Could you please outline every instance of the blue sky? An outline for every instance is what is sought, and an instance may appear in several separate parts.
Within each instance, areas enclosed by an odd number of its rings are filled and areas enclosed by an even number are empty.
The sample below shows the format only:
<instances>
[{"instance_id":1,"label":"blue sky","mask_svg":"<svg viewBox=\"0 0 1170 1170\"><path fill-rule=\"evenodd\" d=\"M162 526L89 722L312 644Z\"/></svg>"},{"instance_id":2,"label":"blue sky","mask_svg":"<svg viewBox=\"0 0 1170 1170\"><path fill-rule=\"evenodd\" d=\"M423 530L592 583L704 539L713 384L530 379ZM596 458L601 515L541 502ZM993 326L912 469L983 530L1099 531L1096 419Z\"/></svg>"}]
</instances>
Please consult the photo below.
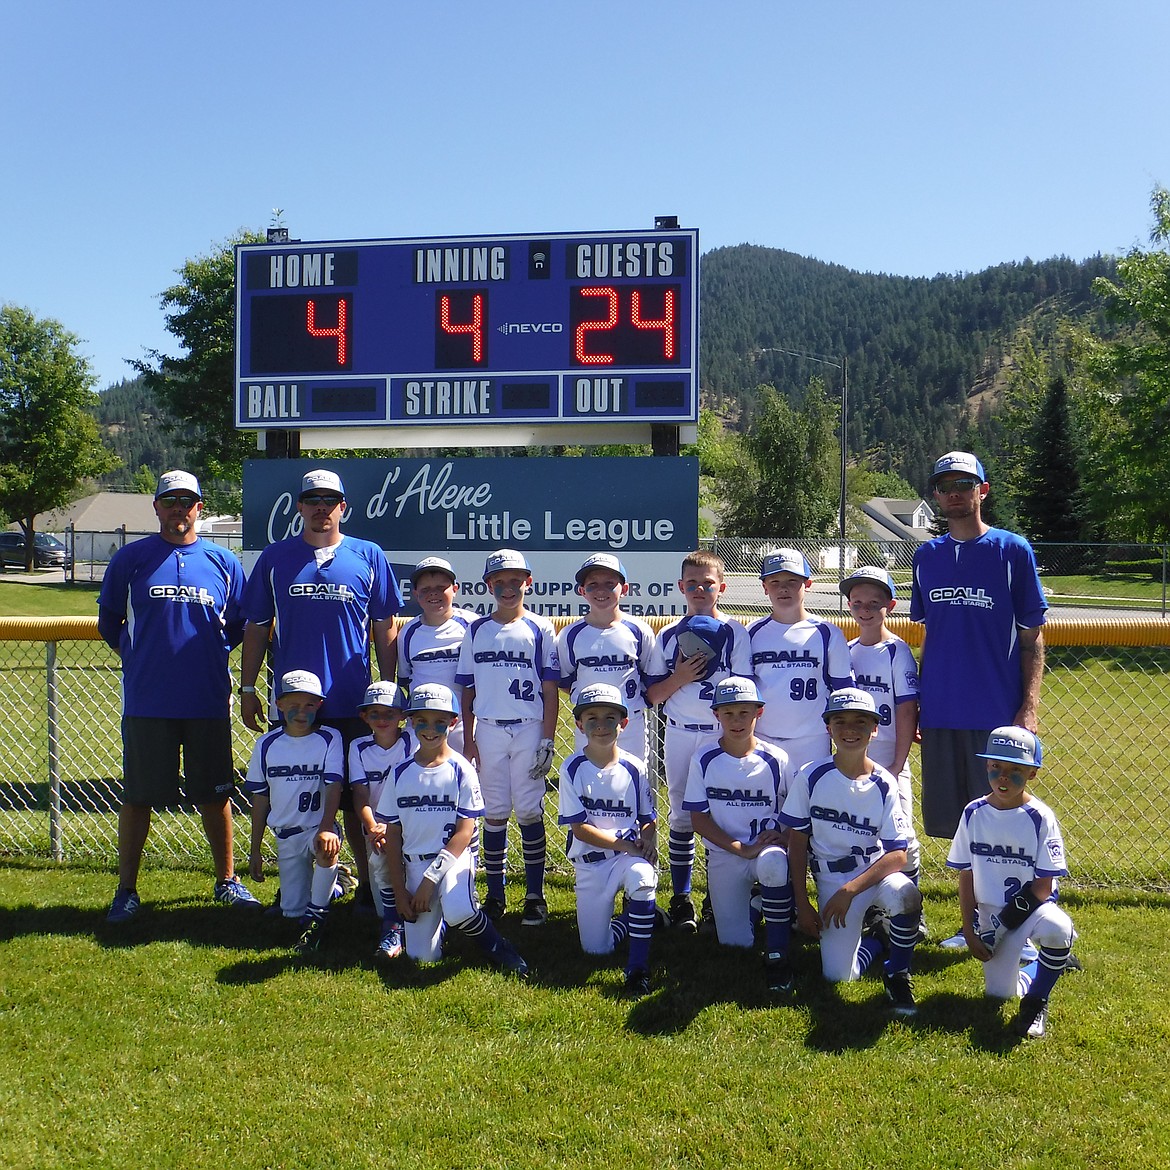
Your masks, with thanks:
<instances>
[{"instance_id":1,"label":"blue sky","mask_svg":"<svg viewBox=\"0 0 1170 1170\"><path fill-rule=\"evenodd\" d=\"M196 4L40 1L6 9L0 98L5 114L5 179L0 185L0 299L58 319L79 336L101 387L131 373L125 362L151 347L174 352L157 299L186 258L209 252L241 227L264 229L279 206L292 235L307 240L639 228L668 213L699 229L702 250L744 242L779 247L860 270L915 275L977 270L1002 261L1123 251L1148 239L1150 189L1170 182L1170 131L1165 95L1170 6L1163 0L1042 0L722 3L558 2L429 3L208 0Z\"/></svg>"}]
</instances>

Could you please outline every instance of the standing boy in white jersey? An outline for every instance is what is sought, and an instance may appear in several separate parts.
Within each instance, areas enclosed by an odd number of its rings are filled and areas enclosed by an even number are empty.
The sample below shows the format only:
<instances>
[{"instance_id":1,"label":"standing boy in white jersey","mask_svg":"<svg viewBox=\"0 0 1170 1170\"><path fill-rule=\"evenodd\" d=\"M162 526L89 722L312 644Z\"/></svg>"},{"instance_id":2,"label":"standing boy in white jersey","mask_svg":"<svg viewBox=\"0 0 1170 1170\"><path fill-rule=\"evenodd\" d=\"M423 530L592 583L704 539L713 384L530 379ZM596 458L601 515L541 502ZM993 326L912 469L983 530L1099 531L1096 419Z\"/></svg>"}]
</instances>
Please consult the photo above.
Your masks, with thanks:
<instances>
[{"instance_id":1,"label":"standing boy in white jersey","mask_svg":"<svg viewBox=\"0 0 1170 1170\"><path fill-rule=\"evenodd\" d=\"M672 926L693 933L698 927L691 895L695 850L694 831L689 813L683 807L690 762L701 746L718 735L718 724L709 708L718 682L730 675L751 675L749 640L743 625L719 614L717 602L726 588L724 562L713 553L698 549L685 555L677 587L686 597L687 615L660 631L659 646L666 676L647 687L647 700L652 706L663 702L667 721L664 739L664 760L670 803L668 857L673 891L670 909Z\"/></svg>"},{"instance_id":2,"label":"standing boy in white jersey","mask_svg":"<svg viewBox=\"0 0 1170 1170\"><path fill-rule=\"evenodd\" d=\"M586 740L584 748L562 763L560 773L558 820L570 828L568 856L574 865L578 928L582 946L586 954L609 954L623 938L630 939L624 986L632 994L643 995L649 992L649 948L656 916L655 897L657 886L656 810L643 761L618 746L628 716L623 694L607 683L591 683L580 688L573 718ZM622 914L613 917L616 894L624 889L628 906Z\"/></svg>"},{"instance_id":3,"label":"standing boy in white jersey","mask_svg":"<svg viewBox=\"0 0 1170 1170\"><path fill-rule=\"evenodd\" d=\"M324 699L324 688L315 673L295 669L280 677L276 704L284 724L257 740L248 766L245 788L252 800L250 871L255 881L264 882L262 848L265 826L272 828L276 839L281 892L280 909L285 918L299 918L300 935L295 948L302 955L318 950L335 883L340 842L336 821L342 789L344 758L341 731L327 726L313 726Z\"/></svg>"},{"instance_id":4,"label":"standing boy in white jersey","mask_svg":"<svg viewBox=\"0 0 1170 1170\"><path fill-rule=\"evenodd\" d=\"M467 631L477 615L473 611L455 607L454 602L458 589L457 575L450 562L438 557L427 557L417 563L410 577L412 598L418 603L422 613L406 622L398 636L398 680L408 693L412 686L426 682L438 682L454 689L460 648ZM458 724L450 731L449 742L454 751L463 752L463 724Z\"/></svg>"},{"instance_id":5,"label":"standing boy in white jersey","mask_svg":"<svg viewBox=\"0 0 1170 1170\"><path fill-rule=\"evenodd\" d=\"M645 762L647 753L645 689L650 682L665 675L654 632L645 622L621 612L621 600L629 591L626 571L620 560L608 552L588 556L576 573L577 592L589 601L589 614L561 629L557 641L562 688L569 691L571 701L575 706L583 689L593 683L606 683L618 688L626 706L628 721L621 735L621 748ZM576 729L575 747L579 752L587 742L581 728Z\"/></svg>"},{"instance_id":6,"label":"standing boy in white jersey","mask_svg":"<svg viewBox=\"0 0 1170 1170\"><path fill-rule=\"evenodd\" d=\"M495 967L524 979L528 966L479 906L476 898L471 844L477 820L485 811L474 767L447 744L449 730L458 719L454 692L439 683L418 684L410 694L407 710L417 750L411 758L397 766L383 790L377 812L386 822L386 853L397 906L405 921L405 949L409 958L432 963L441 957L444 923L457 928L476 943Z\"/></svg>"},{"instance_id":7,"label":"standing boy in white jersey","mask_svg":"<svg viewBox=\"0 0 1170 1170\"><path fill-rule=\"evenodd\" d=\"M868 749L869 756L895 776L903 811L912 833L907 846L907 874L917 885L921 850L913 826L912 778L908 759L917 728L919 686L917 664L908 644L885 626L887 616L896 606L896 587L890 573L876 566L859 567L838 586L859 628L859 635L848 643L856 685L873 696L879 717L878 733Z\"/></svg>"},{"instance_id":8,"label":"standing boy in white jersey","mask_svg":"<svg viewBox=\"0 0 1170 1170\"><path fill-rule=\"evenodd\" d=\"M830 692L853 684L847 640L837 625L809 616L805 608L806 591L811 586L812 568L799 550L782 548L764 556L760 573L763 589L772 609L771 615L750 624L751 666L766 706L757 728L757 735L785 751L794 770L829 753L829 739L821 716Z\"/></svg>"},{"instance_id":9,"label":"standing boy in white jersey","mask_svg":"<svg viewBox=\"0 0 1170 1170\"><path fill-rule=\"evenodd\" d=\"M831 758L809 763L799 771L779 816L790 829L788 852L799 928L820 940L823 974L832 982L856 981L885 949L883 980L895 1014L908 1016L916 1013L910 970L922 900L917 888L903 872L909 829L899 802L895 779L866 755L879 721L872 696L852 686L831 693L824 718L836 750ZM861 937L866 910L876 904L887 913L874 937ZM813 909L807 893L807 874L811 871L815 881L819 911Z\"/></svg>"},{"instance_id":10,"label":"standing boy in white jersey","mask_svg":"<svg viewBox=\"0 0 1170 1170\"><path fill-rule=\"evenodd\" d=\"M548 914L543 888L546 859L546 839L543 816L546 778L552 765L558 709L560 672L557 658L555 629L547 618L526 611L523 599L532 585L531 569L522 553L503 548L487 556L484 578L496 602L492 613L473 622L461 646L455 681L462 689L465 755L479 769L487 815L481 842L487 892L483 910L495 920L505 912L505 867L508 819L514 811L521 835L527 891L520 925L543 926Z\"/></svg>"},{"instance_id":11,"label":"standing boy in white jersey","mask_svg":"<svg viewBox=\"0 0 1170 1170\"><path fill-rule=\"evenodd\" d=\"M946 863L959 871L959 896L963 935L971 952L983 965L986 995L1006 999L1022 996L1012 1027L1017 1036L1037 1038L1044 1036L1049 995L1068 962L1075 933L1070 917L1053 901L1057 879L1068 874L1061 831L1052 809L1027 791L1042 765L1042 746L1036 734L1022 727L1006 726L993 729L981 758L985 759L990 792L965 806ZM1039 946L1039 959L1020 969L1021 953L1029 938Z\"/></svg>"},{"instance_id":12,"label":"standing boy in white jersey","mask_svg":"<svg viewBox=\"0 0 1170 1170\"><path fill-rule=\"evenodd\" d=\"M401 724L407 703L405 690L393 683L381 681L370 684L358 708L358 714L369 730L350 742L347 758L348 775L356 811L364 828L372 893L382 916L381 932L374 957L377 962L391 961L403 952L402 920L397 908L385 852L386 825L375 815L383 789L394 767L408 759L414 748L410 735L402 733Z\"/></svg>"},{"instance_id":13,"label":"standing boy in white jersey","mask_svg":"<svg viewBox=\"0 0 1170 1170\"><path fill-rule=\"evenodd\" d=\"M753 884L759 881L767 947L766 974L769 991L787 996L795 987L788 955L793 905L786 846L787 831L779 822L779 813L793 777L784 752L755 737L755 727L764 707L754 680L732 676L716 685L712 708L722 730L719 740L701 750L691 763L684 806L689 811L696 831L707 843L707 881L718 939L725 945L749 948L755 943L750 903Z\"/></svg>"}]
</instances>

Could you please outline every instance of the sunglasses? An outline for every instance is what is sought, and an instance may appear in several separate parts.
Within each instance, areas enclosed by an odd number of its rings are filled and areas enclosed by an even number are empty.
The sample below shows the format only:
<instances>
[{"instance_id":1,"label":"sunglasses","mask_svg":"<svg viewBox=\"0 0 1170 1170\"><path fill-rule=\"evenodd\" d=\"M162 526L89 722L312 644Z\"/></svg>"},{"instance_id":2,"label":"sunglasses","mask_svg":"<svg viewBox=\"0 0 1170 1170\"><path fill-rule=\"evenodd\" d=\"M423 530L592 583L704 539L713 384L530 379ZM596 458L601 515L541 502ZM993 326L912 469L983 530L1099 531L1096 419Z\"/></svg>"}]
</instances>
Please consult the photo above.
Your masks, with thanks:
<instances>
[{"instance_id":1,"label":"sunglasses","mask_svg":"<svg viewBox=\"0 0 1170 1170\"><path fill-rule=\"evenodd\" d=\"M975 478L960 478L938 483L934 487L935 494L944 495L954 493L965 493L980 487L981 481Z\"/></svg>"},{"instance_id":2,"label":"sunglasses","mask_svg":"<svg viewBox=\"0 0 1170 1170\"><path fill-rule=\"evenodd\" d=\"M156 501L159 505L165 508L173 507L179 505L185 509L189 509L202 501L197 497L186 495L175 495L171 494L158 497Z\"/></svg>"},{"instance_id":3,"label":"sunglasses","mask_svg":"<svg viewBox=\"0 0 1170 1170\"><path fill-rule=\"evenodd\" d=\"M300 502L314 507L321 506L334 507L342 502L343 497L332 495L309 494L301 497Z\"/></svg>"}]
</instances>

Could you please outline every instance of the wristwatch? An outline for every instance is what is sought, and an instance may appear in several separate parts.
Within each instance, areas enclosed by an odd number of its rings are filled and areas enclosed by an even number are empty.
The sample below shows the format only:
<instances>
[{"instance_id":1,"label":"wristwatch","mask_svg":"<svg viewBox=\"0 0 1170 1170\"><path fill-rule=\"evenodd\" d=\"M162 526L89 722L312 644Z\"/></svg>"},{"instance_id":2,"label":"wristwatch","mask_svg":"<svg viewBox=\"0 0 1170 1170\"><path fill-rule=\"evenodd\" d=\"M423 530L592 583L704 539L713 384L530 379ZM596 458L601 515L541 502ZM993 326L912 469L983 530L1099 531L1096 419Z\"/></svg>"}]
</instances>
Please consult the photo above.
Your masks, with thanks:
<instances>
[{"instance_id":1,"label":"wristwatch","mask_svg":"<svg viewBox=\"0 0 1170 1170\"><path fill-rule=\"evenodd\" d=\"M239 695L253 695L257 693L257 688L253 685L251 686L239 686L238 691Z\"/></svg>"}]
</instances>

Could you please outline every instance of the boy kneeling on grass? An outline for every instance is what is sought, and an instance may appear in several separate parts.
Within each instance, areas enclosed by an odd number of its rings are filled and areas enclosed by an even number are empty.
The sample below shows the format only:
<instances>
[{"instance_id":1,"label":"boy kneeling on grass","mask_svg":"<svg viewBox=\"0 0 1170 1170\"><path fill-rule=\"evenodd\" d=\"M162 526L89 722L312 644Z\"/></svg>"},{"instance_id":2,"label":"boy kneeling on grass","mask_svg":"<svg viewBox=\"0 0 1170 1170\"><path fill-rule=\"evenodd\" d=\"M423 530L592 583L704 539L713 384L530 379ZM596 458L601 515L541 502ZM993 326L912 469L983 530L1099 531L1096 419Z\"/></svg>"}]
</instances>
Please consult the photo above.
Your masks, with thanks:
<instances>
[{"instance_id":1,"label":"boy kneeling on grass","mask_svg":"<svg viewBox=\"0 0 1170 1170\"><path fill-rule=\"evenodd\" d=\"M1066 969L1076 934L1069 916L1054 903L1057 879L1067 875L1062 835L1053 810L1026 790L1042 766L1042 745L1037 735L1021 727L1006 726L993 729L981 758L986 760L990 793L965 806L946 863L959 871L959 895L963 934L972 955L983 963L986 995L1006 999L1022 996L1011 1028L1019 1037L1041 1038L1045 1033L1048 998L1059 976ZM1039 946L1039 958L1021 968L1021 952L1030 938Z\"/></svg>"},{"instance_id":2,"label":"boy kneeling on grass","mask_svg":"<svg viewBox=\"0 0 1170 1170\"><path fill-rule=\"evenodd\" d=\"M909 1016L916 1013L910 970L922 901L915 884L903 872L911 830L900 804L896 779L867 756L867 748L877 731L879 719L872 695L857 688L842 688L831 693L823 716L836 751L831 758L810 762L800 769L779 816L790 828L788 852L799 929L820 940L823 973L832 982L856 981L885 952L883 983L896 1015ZM863 919L874 904L886 912L875 916L868 936L863 938ZM819 913L811 905L807 890L807 874L810 869L815 881Z\"/></svg>"},{"instance_id":3,"label":"boy kneeling on grass","mask_svg":"<svg viewBox=\"0 0 1170 1170\"><path fill-rule=\"evenodd\" d=\"M385 824L385 850L397 908L405 922L405 950L408 958L431 963L441 958L444 923L457 928L476 943L495 967L523 979L528 974L527 964L479 906L475 890L473 858L470 847L478 818L485 812L475 767L448 746L448 734L457 721L457 701L450 687L437 683L422 683L411 690L406 710L417 749L412 757L395 767L381 794L376 814Z\"/></svg>"},{"instance_id":4,"label":"boy kneeling on grass","mask_svg":"<svg viewBox=\"0 0 1170 1170\"><path fill-rule=\"evenodd\" d=\"M656 923L657 857L655 804L643 761L618 747L619 737L628 724L628 710L620 690L607 683L591 683L580 688L574 708L575 724L586 740L584 748L563 762L560 771L558 820L570 829L567 853L574 866L578 925L582 948L588 954L610 954L624 938L630 939L624 986L634 996L649 993L649 954L651 935ZM614 917L615 898L623 889L628 899L626 911Z\"/></svg>"},{"instance_id":5,"label":"boy kneeling on grass","mask_svg":"<svg viewBox=\"0 0 1170 1170\"><path fill-rule=\"evenodd\" d=\"M294 948L303 955L319 949L337 874L340 837L335 823L341 797L344 762L342 735L336 728L313 725L324 699L321 681L312 671L294 670L281 677L276 704L284 723L263 736L253 749L244 786L252 801L250 869L254 881L264 882L262 847L266 825L275 832L281 889L280 904L283 917L298 919L301 932Z\"/></svg>"}]
</instances>

